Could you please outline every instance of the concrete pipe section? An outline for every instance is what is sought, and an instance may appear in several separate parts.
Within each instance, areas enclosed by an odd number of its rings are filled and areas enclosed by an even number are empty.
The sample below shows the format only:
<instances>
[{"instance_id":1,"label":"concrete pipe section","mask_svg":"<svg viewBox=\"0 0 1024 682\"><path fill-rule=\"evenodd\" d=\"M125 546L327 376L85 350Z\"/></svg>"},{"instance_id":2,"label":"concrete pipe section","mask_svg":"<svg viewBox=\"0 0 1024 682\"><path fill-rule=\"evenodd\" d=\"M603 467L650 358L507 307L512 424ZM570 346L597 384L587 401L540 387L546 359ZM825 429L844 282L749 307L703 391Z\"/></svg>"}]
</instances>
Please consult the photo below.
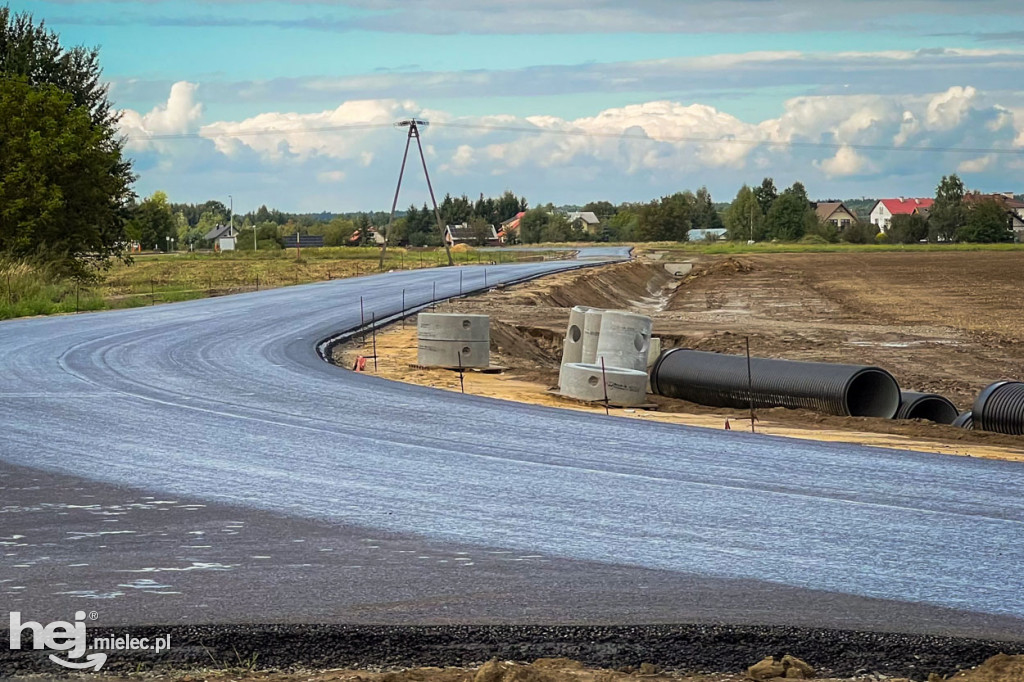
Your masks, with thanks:
<instances>
[{"instance_id":1,"label":"concrete pipe section","mask_svg":"<svg viewBox=\"0 0 1024 682\"><path fill-rule=\"evenodd\" d=\"M938 394L907 391L902 391L900 407L896 415L895 419L920 419L943 424L952 424L959 415L959 411L950 400Z\"/></svg>"},{"instance_id":2,"label":"concrete pipe section","mask_svg":"<svg viewBox=\"0 0 1024 682\"><path fill-rule=\"evenodd\" d=\"M652 322L650 317L621 311L605 311L602 316L595 363L599 365L602 358L606 367L624 368L646 372L652 333Z\"/></svg>"},{"instance_id":3,"label":"concrete pipe section","mask_svg":"<svg viewBox=\"0 0 1024 682\"><path fill-rule=\"evenodd\" d=\"M427 367L446 367L487 368L490 364L490 355L489 315L481 315L435 313L420 313L418 317L418 364Z\"/></svg>"},{"instance_id":4,"label":"concrete pipe section","mask_svg":"<svg viewBox=\"0 0 1024 682\"><path fill-rule=\"evenodd\" d=\"M753 401L754 407L776 407L803 408L840 416L866 416L892 419L900 406L900 393L898 384L893 376L881 368L838 364L803 362L758 358L750 359L749 390L747 357L676 348L664 352L652 370L651 379L652 393L714 407L747 408Z\"/></svg>"},{"instance_id":5,"label":"concrete pipe section","mask_svg":"<svg viewBox=\"0 0 1024 682\"><path fill-rule=\"evenodd\" d=\"M559 387L562 387L562 372L561 368L570 363L578 363L582 361L583 351L583 331L585 319L585 312L593 309L585 306L576 306L571 309L565 337L563 343L563 349L559 377Z\"/></svg>"},{"instance_id":6,"label":"concrete pipe section","mask_svg":"<svg viewBox=\"0 0 1024 682\"><path fill-rule=\"evenodd\" d=\"M603 314L603 310L594 308L590 308L584 314L583 341L582 354L580 362L587 364L592 364L596 362L597 356L597 351Z\"/></svg>"},{"instance_id":7,"label":"concrete pipe section","mask_svg":"<svg viewBox=\"0 0 1024 682\"><path fill-rule=\"evenodd\" d=\"M603 401L606 396L610 404L628 406L642 405L646 400L647 372L624 368L606 367L602 369L600 365L577 363L571 363L564 366L562 370L563 383L561 393L567 396L586 401Z\"/></svg>"},{"instance_id":8,"label":"concrete pipe section","mask_svg":"<svg viewBox=\"0 0 1024 682\"><path fill-rule=\"evenodd\" d=\"M1014 435L1024 435L1024 383L1015 381L998 381L985 388L976 399L973 406L973 421L975 429Z\"/></svg>"}]
</instances>

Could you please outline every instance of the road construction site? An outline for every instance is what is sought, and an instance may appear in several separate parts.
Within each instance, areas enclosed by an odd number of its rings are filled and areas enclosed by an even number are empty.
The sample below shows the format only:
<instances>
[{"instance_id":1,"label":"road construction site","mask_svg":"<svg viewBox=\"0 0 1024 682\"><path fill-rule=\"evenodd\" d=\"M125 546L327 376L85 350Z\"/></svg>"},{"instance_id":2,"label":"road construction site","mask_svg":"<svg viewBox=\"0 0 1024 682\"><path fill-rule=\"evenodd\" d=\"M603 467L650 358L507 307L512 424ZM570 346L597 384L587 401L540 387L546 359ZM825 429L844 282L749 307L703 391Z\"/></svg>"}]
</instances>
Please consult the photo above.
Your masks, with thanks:
<instances>
[{"instance_id":1,"label":"road construction site","mask_svg":"<svg viewBox=\"0 0 1024 682\"><path fill-rule=\"evenodd\" d=\"M583 404L553 395L571 306L627 310L651 316L662 347L744 354L748 340L752 356L794 360L878 366L891 372L904 390L934 392L949 398L960 410L969 410L980 390L998 379L1024 377L1024 316L1019 314L1024 277L1020 254L1009 252L818 254L786 254L694 257L681 262L677 255L652 252L634 262L557 275L523 285L441 303L436 311L491 315L492 363L504 370L499 373L468 372L462 380L450 371L417 366L415 320L390 327L363 343L363 336L334 351L337 363L351 368L358 356L372 356L376 341L377 373L387 378L493 397L604 413L604 406ZM1024 461L1024 439L1018 436L964 429L928 421L826 415L806 409L757 408L754 429L760 433ZM651 409L613 409L611 413L630 418L720 428L750 430L750 410L709 407L650 394Z\"/></svg>"},{"instance_id":2,"label":"road construction site","mask_svg":"<svg viewBox=\"0 0 1024 682\"><path fill-rule=\"evenodd\" d=\"M797 655L819 669L849 676L865 669L921 678L979 664L994 653L1024 653L1024 596L1019 589L1024 473L1017 462L830 443L644 421L496 400L472 393L443 392L329 365L322 356L333 340L360 333L361 322L386 320L477 292L518 301L526 317L494 326L503 351L536 337L534 364L514 371L552 373L544 343L564 331L566 307L589 289L586 304L620 308L642 303L654 314L672 314L685 287L756 266L698 261L679 279L659 261L617 265L627 254L613 248L592 254L596 261L545 262L404 271L124 311L6 321L0 325L0 357L7 373L0 389L3 604L31 619L95 609L97 631L166 632L177 642L163 659L112 654L111 672L144 666L259 661L269 667L477 665L491 658L573 657L590 666L664 665L676 670L741 670L773 652ZM0 650L0 663L19 674L53 669L43 650ZM717 320L704 321L704 334L721 343ZM860 328L857 342L878 340ZM552 276L520 290L523 281Z\"/></svg>"}]
</instances>

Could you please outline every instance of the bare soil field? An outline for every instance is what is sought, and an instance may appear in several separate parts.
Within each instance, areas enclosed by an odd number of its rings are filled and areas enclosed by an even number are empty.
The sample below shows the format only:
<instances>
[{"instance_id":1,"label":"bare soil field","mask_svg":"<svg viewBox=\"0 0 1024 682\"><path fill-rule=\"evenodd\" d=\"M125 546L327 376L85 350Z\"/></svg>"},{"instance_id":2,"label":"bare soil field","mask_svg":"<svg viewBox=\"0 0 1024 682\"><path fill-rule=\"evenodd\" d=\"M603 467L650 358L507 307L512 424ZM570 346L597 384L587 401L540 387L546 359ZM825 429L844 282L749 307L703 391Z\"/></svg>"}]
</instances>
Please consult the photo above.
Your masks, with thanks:
<instances>
[{"instance_id":1,"label":"bare soil field","mask_svg":"<svg viewBox=\"0 0 1024 682\"><path fill-rule=\"evenodd\" d=\"M961 252L756 254L737 256L693 256L691 272L678 278L653 253L636 262L557 275L516 287L440 304L439 309L492 315L492 363L506 368L500 375L469 374L465 380L466 392L577 409L594 409L545 393L556 381L569 307L576 305L628 309L651 316L664 348L681 347L740 354L748 337L753 356L882 366L894 374L903 389L936 392L950 398L961 410L969 409L978 392L994 380L1024 378L1024 252ZM780 408L757 411L757 432L1024 461L1024 438L966 430L926 422L838 417ZM403 330L397 325L378 335L378 372L390 378L460 391L459 377L445 370L416 369L415 320ZM727 418L734 428L750 428L746 411L710 408L652 395L657 411L618 410L624 416L723 428ZM337 363L351 367L356 355L370 355L368 348L356 343L334 349Z\"/></svg>"}]
</instances>

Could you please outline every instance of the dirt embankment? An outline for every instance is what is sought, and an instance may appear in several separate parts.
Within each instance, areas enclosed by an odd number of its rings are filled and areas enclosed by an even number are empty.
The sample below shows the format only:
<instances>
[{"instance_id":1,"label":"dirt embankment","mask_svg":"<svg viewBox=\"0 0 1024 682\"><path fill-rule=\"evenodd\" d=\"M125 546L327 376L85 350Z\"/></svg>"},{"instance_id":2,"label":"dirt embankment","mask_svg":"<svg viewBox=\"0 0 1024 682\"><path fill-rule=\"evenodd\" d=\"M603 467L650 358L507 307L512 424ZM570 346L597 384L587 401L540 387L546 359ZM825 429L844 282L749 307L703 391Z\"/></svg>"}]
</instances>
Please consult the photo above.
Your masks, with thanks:
<instances>
[{"instance_id":1,"label":"dirt embankment","mask_svg":"<svg viewBox=\"0 0 1024 682\"><path fill-rule=\"evenodd\" d=\"M975 396L986 384L1001 378L1024 378L1024 319L1018 301L1024 286L1024 254L1010 252L950 253L814 254L783 254L695 259L693 270L683 277L673 277L661 263L637 262L564 274L442 305L438 308L492 316L492 363L507 369L500 375L473 375L466 379L466 392L574 409L590 409L544 393L556 380L569 307L577 305L633 310L650 316L665 348L680 346L717 352L742 353L748 337L754 356L883 366L895 375L904 389L939 392L963 409L969 409ZM758 409L758 432L1024 461L1024 439L921 422L828 416L804 410ZM460 390L459 378L443 370L415 369L415 321L404 330L394 329L378 336L379 371L389 378ZM747 413L652 396L657 412L621 411L622 416L722 428L726 419L743 429ZM338 362L349 367L355 355L369 353L355 344L337 349ZM961 295L972 287L996 289L982 296ZM953 285L946 281L952 276L971 280Z\"/></svg>"},{"instance_id":2,"label":"dirt embankment","mask_svg":"<svg viewBox=\"0 0 1024 682\"><path fill-rule=\"evenodd\" d=\"M650 663L616 669L591 668L573 660L562 658L540 658L529 664L492 660L477 668L453 667L425 667L391 671L348 669L286 672L249 670L238 668L172 674L142 675L142 679L182 682L196 682L232 680L238 682L749 682L783 678L766 678L758 668L752 667L747 674L727 673L686 673L664 670ZM1019 682L1024 679L1024 657L1000 654L991 658L975 668L961 671L947 678L934 674L927 679L938 682L947 679L951 682ZM847 682L885 679L891 682L910 682L905 678L878 676L865 669L865 674L850 678L838 678L825 675L817 676L812 668L801 662L803 673L789 673L785 679L814 679L820 682ZM132 677L93 677L104 682L120 682L141 677L137 675Z\"/></svg>"}]
</instances>

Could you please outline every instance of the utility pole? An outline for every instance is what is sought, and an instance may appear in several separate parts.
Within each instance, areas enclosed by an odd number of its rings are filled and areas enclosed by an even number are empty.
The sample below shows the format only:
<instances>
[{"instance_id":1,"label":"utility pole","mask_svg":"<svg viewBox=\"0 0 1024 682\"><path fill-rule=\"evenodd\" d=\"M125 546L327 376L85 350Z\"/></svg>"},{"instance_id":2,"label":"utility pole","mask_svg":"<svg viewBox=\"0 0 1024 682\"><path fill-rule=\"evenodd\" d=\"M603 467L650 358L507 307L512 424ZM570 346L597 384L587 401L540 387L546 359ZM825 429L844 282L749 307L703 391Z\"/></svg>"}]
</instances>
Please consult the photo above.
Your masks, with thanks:
<instances>
[{"instance_id":1,"label":"utility pole","mask_svg":"<svg viewBox=\"0 0 1024 682\"><path fill-rule=\"evenodd\" d=\"M386 253L387 242L389 238L405 168L409 149L412 139L416 140L439 232L446 251L449 266L454 265L449 245L445 239L445 229L442 223L426 164L425 157L420 140L420 127L425 127L429 125L428 121L413 118L395 122L395 127L408 128L407 139L394 199L381 250L379 268L383 270Z\"/></svg>"},{"instance_id":2,"label":"utility pole","mask_svg":"<svg viewBox=\"0 0 1024 682\"><path fill-rule=\"evenodd\" d=\"M233 225L233 196L229 194L229 236L234 236Z\"/></svg>"}]
</instances>

